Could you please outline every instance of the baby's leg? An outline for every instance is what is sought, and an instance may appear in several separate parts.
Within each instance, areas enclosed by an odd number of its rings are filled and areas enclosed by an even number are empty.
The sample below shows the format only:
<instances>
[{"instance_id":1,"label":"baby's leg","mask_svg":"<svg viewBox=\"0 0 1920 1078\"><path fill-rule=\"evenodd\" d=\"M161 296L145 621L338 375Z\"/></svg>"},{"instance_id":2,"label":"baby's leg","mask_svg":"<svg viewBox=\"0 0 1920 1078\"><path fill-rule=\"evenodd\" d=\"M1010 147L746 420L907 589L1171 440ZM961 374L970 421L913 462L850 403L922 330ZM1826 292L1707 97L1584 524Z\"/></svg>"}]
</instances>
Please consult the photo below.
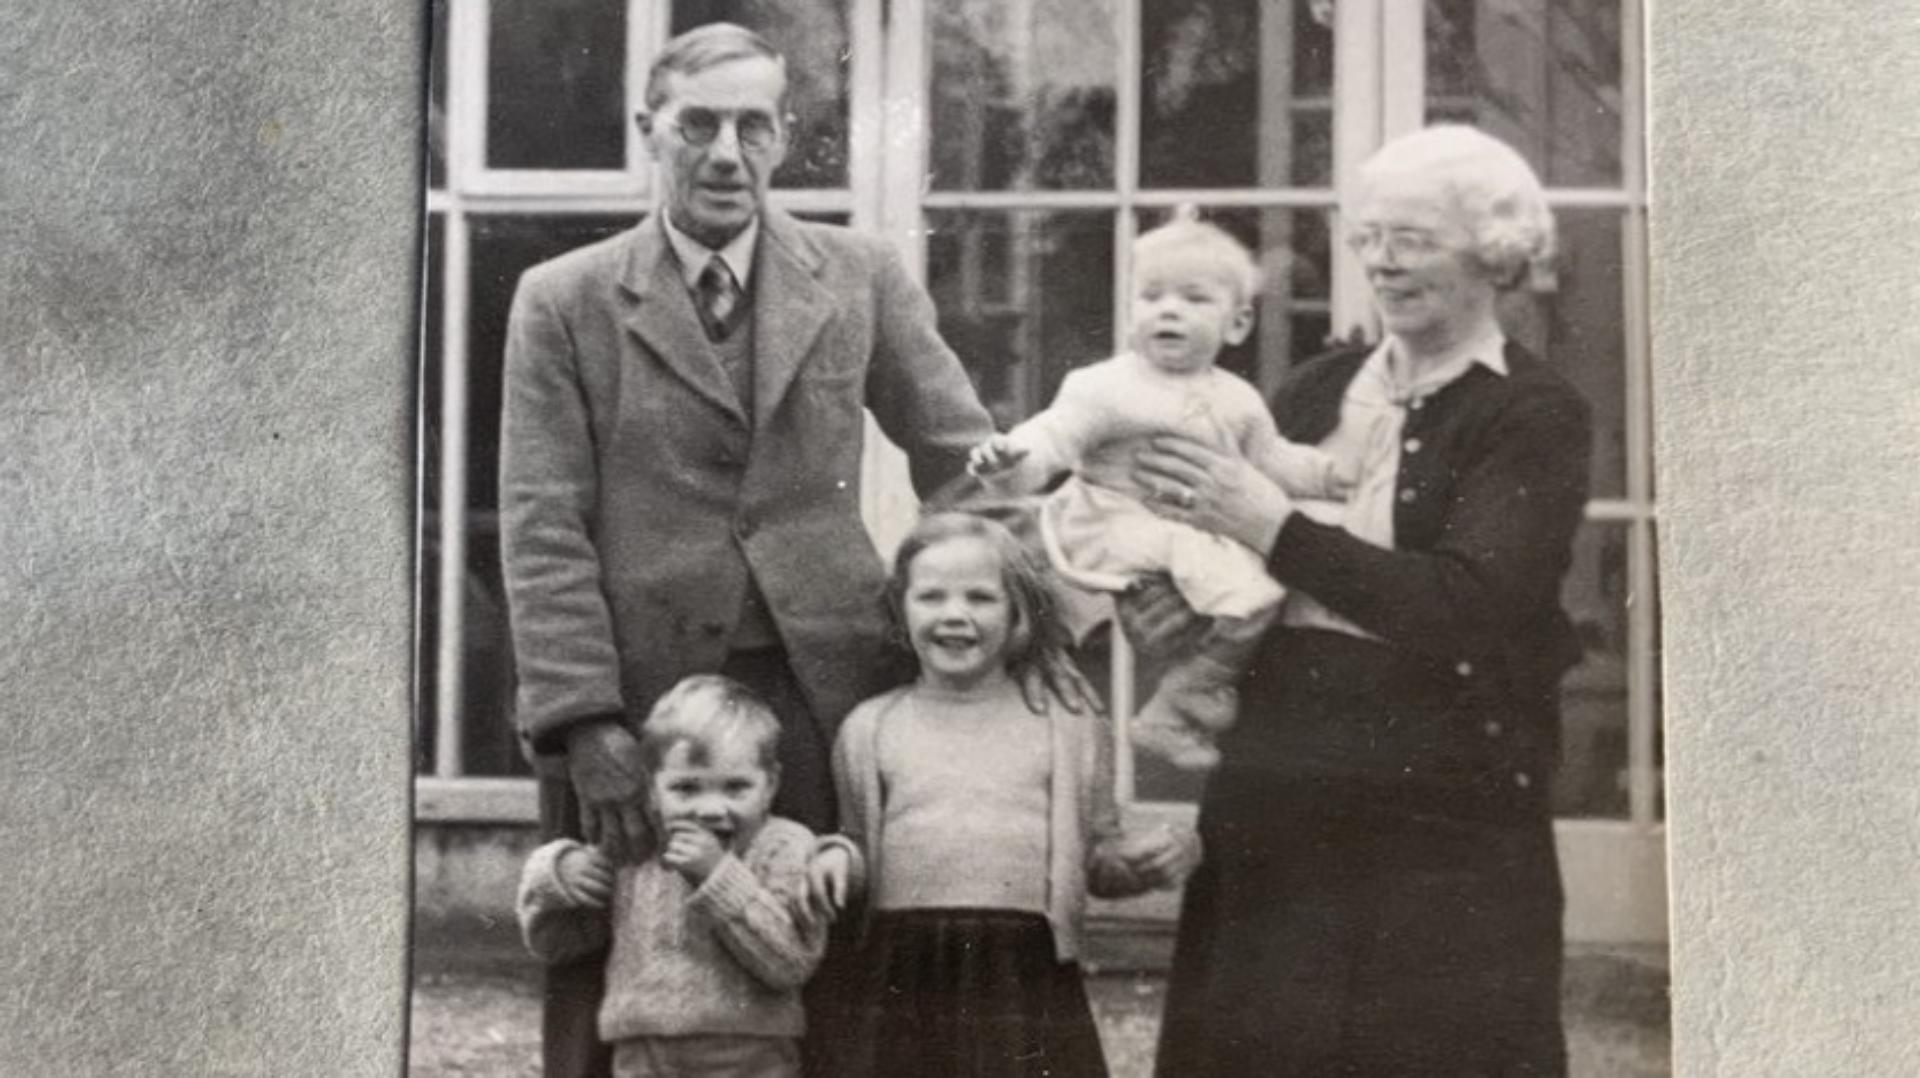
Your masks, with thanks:
<instances>
[{"instance_id":1,"label":"baby's leg","mask_svg":"<svg viewBox=\"0 0 1920 1078\"><path fill-rule=\"evenodd\" d=\"M1238 712L1238 684L1260 639L1278 612L1277 605L1243 618L1215 617L1194 654L1176 662L1164 675L1151 698L1139 710L1131 722L1130 737L1137 747L1162 757L1185 771L1209 770L1220 761L1214 738L1233 724Z\"/></svg>"}]
</instances>

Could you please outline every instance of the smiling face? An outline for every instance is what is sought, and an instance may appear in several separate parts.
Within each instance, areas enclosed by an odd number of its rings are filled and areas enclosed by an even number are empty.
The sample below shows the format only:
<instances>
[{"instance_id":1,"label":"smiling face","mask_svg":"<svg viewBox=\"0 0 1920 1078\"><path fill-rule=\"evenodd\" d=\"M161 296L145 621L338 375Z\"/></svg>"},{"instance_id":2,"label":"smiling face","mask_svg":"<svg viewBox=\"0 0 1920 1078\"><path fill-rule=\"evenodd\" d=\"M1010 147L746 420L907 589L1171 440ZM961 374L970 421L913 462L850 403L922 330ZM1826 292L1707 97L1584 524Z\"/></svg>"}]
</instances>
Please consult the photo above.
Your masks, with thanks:
<instances>
[{"instance_id":1,"label":"smiling face","mask_svg":"<svg viewBox=\"0 0 1920 1078\"><path fill-rule=\"evenodd\" d=\"M695 72L667 75L668 96L643 124L646 145L654 159L661 164L662 203L675 227L707 246L717 250L741 232L760 210L772 175L785 157L787 129L779 113L785 78L777 62L761 56L725 60ZM757 148L743 143L740 132L770 127L775 135L768 144ZM699 131L718 118L718 134L703 146L689 137L688 130Z\"/></svg>"},{"instance_id":2,"label":"smiling face","mask_svg":"<svg viewBox=\"0 0 1920 1078\"><path fill-rule=\"evenodd\" d=\"M1432 182L1413 172L1374 180L1348 216L1347 237L1367 276L1386 330L1420 351L1439 352L1473 335L1493 318L1499 288L1472 254L1472 235L1460 212Z\"/></svg>"},{"instance_id":3,"label":"smiling face","mask_svg":"<svg viewBox=\"0 0 1920 1078\"><path fill-rule=\"evenodd\" d=\"M650 787L651 805L663 832L670 823L690 822L713 834L725 849L737 853L747 847L767 820L778 783L763 763L759 747L747 736L727 736L705 745L685 738L671 745L652 774Z\"/></svg>"},{"instance_id":4,"label":"smiling face","mask_svg":"<svg viewBox=\"0 0 1920 1078\"><path fill-rule=\"evenodd\" d=\"M912 560L901 604L907 636L920 662L923 683L938 688L967 691L1006 676L1007 651L1015 617L999 555L986 540L973 536L958 536L937 541L920 551Z\"/></svg>"},{"instance_id":5,"label":"smiling face","mask_svg":"<svg viewBox=\"0 0 1920 1078\"><path fill-rule=\"evenodd\" d=\"M1223 346L1241 343L1250 331L1254 314L1230 272L1216 265L1205 248L1194 246L1163 251L1138 266L1132 307L1130 340L1133 349L1155 367L1174 374L1202 370L1212 366Z\"/></svg>"}]
</instances>

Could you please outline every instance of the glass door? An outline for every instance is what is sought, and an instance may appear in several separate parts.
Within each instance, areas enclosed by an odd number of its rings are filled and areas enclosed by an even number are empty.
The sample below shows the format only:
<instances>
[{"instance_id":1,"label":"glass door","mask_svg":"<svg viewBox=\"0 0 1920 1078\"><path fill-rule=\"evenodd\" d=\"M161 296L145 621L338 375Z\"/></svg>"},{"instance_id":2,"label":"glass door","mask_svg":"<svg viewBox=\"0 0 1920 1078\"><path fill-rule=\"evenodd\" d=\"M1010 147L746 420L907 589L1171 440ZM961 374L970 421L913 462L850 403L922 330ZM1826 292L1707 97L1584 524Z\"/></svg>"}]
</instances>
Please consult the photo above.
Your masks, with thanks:
<instances>
[{"instance_id":1,"label":"glass door","mask_svg":"<svg viewBox=\"0 0 1920 1078\"><path fill-rule=\"evenodd\" d=\"M1335 339L1376 334L1359 268L1329 237L1336 233L1336 185L1386 139L1435 121L1470 122L1516 145L1550 185L1565 253L1551 277L1507 301L1508 331L1571 379L1596 409L1594 494L1565 595L1588 651L1564 684L1566 744L1556 795L1574 937L1662 939L1664 929L1652 504L1646 364L1636 7L1617 0L1267 0L1014 0L896 0L890 5L881 217L935 298L943 335L964 360L996 422L1007 427L1046 405L1069 370L1112 354L1123 337L1131 239L1187 202L1255 250L1267 278L1253 337L1223 361L1263 389ZM1123 799L1137 815L1191 816L1199 782L1129 750L1123 730L1139 687L1123 641L1112 649L1110 672ZM883 550L907 527L913 504L896 463L871 469L869 506ZM1120 912L1151 917L1172 913L1165 896Z\"/></svg>"}]
</instances>

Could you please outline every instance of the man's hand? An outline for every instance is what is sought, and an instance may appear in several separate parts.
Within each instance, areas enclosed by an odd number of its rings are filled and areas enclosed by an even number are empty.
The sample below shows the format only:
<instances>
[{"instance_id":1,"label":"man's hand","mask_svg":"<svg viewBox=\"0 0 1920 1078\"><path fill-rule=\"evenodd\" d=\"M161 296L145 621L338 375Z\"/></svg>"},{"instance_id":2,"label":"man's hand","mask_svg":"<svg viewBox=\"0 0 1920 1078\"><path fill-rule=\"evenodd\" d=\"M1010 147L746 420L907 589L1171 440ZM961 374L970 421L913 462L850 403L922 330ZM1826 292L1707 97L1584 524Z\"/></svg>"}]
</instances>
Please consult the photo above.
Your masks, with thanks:
<instances>
[{"instance_id":1,"label":"man's hand","mask_svg":"<svg viewBox=\"0 0 1920 1078\"><path fill-rule=\"evenodd\" d=\"M592 847L582 846L569 849L561 855L555 867L555 874L563 889L579 897L584 907L595 909L605 908L611 896L614 883L614 864L604 853Z\"/></svg>"},{"instance_id":2,"label":"man's hand","mask_svg":"<svg viewBox=\"0 0 1920 1078\"><path fill-rule=\"evenodd\" d=\"M645 798L645 773L638 742L618 719L584 721L566 731L566 752L571 785L579 802L585 840L603 849L617 863L637 863L646 847L646 826L642 810Z\"/></svg>"},{"instance_id":3,"label":"man's hand","mask_svg":"<svg viewBox=\"0 0 1920 1078\"><path fill-rule=\"evenodd\" d=\"M705 882L728 852L713 833L691 822L679 821L667 825L667 833L661 859L664 864L678 872L692 885L697 887Z\"/></svg>"},{"instance_id":4,"label":"man's hand","mask_svg":"<svg viewBox=\"0 0 1920 1078\"><path fill-rule=\"evenodd\" d=\"M1028 455L1027 451L1015 445L1007 434L996 434L975 447L969 455L968 472L977 477L992 476L1013 468Z\"/></svg>"}]
</instances>

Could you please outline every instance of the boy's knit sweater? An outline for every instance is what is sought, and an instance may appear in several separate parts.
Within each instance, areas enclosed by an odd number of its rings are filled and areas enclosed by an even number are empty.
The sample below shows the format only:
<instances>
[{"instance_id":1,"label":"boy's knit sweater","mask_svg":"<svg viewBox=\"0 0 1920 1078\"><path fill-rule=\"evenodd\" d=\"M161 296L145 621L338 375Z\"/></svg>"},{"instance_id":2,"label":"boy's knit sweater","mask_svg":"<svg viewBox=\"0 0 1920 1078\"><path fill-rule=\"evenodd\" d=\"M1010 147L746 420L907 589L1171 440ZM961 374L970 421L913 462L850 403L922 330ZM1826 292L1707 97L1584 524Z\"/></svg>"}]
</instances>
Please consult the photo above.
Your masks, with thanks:
<instances>
[{"instance_id":1,"label":"boy's knit sweater","mask_svg":"<svg viewBox=\"0 0 1920 1078\"><path fill-rule=\"evenodd\" d=\"M523 872L518 901L519 920L529 949L551 964L578 958L612 944L598 1029L608 1043L639 1037L717 1035L799 1037L805 1030L799 988L813 973L824 953L825 931L803 927L793 914L805 897L807 863L815 841L805 826L771 817L741 856L730 853L698 889L655 857L620 870L608 908L589 908L563 885L556 871L561 857L579 844L564 839L536 849Z\"/></svg>"}]
</instances>

